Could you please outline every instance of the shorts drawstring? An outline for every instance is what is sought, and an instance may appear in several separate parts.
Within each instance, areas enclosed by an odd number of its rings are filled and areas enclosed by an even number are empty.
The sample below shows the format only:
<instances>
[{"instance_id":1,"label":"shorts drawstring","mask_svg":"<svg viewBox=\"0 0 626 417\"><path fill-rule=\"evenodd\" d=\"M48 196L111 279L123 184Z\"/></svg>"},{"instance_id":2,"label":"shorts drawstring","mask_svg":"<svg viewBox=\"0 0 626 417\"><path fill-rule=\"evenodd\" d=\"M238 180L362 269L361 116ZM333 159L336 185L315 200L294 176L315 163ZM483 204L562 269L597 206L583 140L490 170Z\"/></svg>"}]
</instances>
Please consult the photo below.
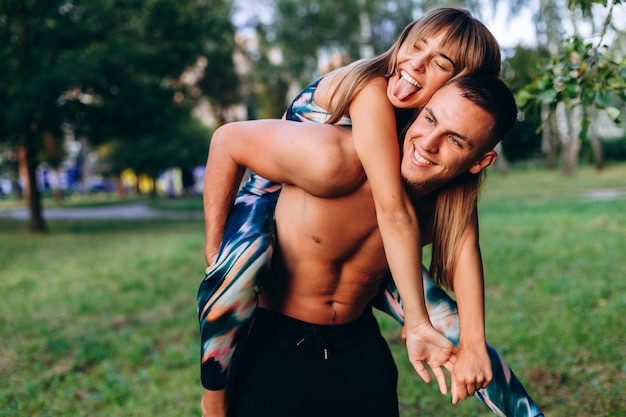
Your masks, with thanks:
<instances>
[{"instance_id":1,"label":"shorts drawstring","mask_svg":"<svg viewBox=\"0 0 626 417\"><path fill-rule=\"evenodd\" d=\"M317 329L314 325L312 328L312 335L315 340L320 348L321 348L323 352L323 356L324 360L328 360L329 354L328 349L324 340L317 330ZM296 343L296 346L300 346L307 338L308 336L306 335Z\"/></svg>"}]
</instances>

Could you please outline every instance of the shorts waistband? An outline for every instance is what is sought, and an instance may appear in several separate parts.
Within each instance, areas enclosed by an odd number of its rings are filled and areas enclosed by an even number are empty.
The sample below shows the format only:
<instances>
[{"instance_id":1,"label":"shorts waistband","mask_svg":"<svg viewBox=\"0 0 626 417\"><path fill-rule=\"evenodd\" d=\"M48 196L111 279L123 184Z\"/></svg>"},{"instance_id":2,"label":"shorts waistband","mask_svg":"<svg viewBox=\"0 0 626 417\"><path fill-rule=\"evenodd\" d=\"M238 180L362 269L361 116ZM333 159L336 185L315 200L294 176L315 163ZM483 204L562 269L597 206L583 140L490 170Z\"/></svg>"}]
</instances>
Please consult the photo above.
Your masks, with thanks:
<instances>
[{"instance_id":1,"label":"shorts waistband","mask_svg":"<svg viewBox=\"0 0 626 417\"><path fill-rule=\"evenodd\" d=\"M344 337L352 339L354 332L358 332L364 329L371 328L374 324L377 328L377 322L372 313L371 307L367 307L359 318L351 322L343 324L317 324L304 321L285 315L275 311L259 308L255 320L259 320L265 324L270 324L284 331L298 333L314 331L326 338L330 340L334 339L339 341Z\"/></svg>"}]
</instances>

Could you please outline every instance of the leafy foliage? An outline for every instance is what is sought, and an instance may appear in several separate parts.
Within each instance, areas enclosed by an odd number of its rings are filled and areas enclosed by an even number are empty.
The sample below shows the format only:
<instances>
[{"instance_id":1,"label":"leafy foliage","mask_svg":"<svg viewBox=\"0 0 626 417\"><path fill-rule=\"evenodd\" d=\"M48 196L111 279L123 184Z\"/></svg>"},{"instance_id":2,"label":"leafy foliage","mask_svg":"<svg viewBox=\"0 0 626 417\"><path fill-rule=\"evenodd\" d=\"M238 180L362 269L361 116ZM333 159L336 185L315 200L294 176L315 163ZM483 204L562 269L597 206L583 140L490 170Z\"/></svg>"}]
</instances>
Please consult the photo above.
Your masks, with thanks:
<instances>
[{"instance_id":1,"label":"leafy foliage","mask_svg":"<svg viewBox=\"0 0 626 417\"><path fill-rule=\"evenodd\" d=\"M522 108L531 109L543 104L549 106L552 116L559 102L570 108L581 106L584 110L594 107L605 111L612 120L617 121L620 114L618 107L611 106L614 96L626 101L626 57L618 60L611 58L607 45L601 43L596 45L575 36L563 41L561 51L558 55L549 58L545 64L539 68L535 79L518 92L516 98L518 103ZM570 6L576 5L582 8L584 12L590 12L591 3L601 3L606 5L606 1L570 0ZM586 139L590 121L585 110L583 115L579 137L582 141ZM611 7L621 3L621 0L613 0ZM610 12L604 30L610 22Z\"/></svg>"},{"instance_id":2,"label":"leafy foliage","mask_svg":"<svg viewBox=\"0 0 626 417\"><path fill-rule=\"evenodd\" d=\"M13 140L26 131L41 131L44 127L59 135L62 123L70 123L96 145L115 136L131 140L143 132L160 132L163 126L153 126L153 120L161 116L174 117L176 108L186 108L182 118L194 104L194 95L180 79L181 74L203 56L207 62L202 92L211 98L221 99L223 90L238 90L231 56L234 49L234 29L229 20L230 2L221 0L199 1L148 0L142 1L103 0L98 2L78 1L70 2L37 0L28 2L7 1L0 4L1 45L0 56L4 58L4 75L0 81L7 111L2 113L7 136Z\"/></svg>"},{"instance_id":3,"label":"leafy foliage","mask_svg":"<svg viewBox=\"0 0 626 417\"><path fill-rule=\"evenodd\" d=\"M510 162L529 160L534 158L541 153L541 136L534 130L541 122L540 108L526 108L523 119L518 121L502 143L504 153ZM530 48L518 45L511 56L504 60L502 75L511 91L518 91L533 81L536 74L536 62L546 59L549 55L544 49Z\"/></svg>"},{"instance_id":4,"label":"leafy foliage","mask_svg":"<svg viewBox=\"0 0 626 417\"><path fill-rule=\"evenodd\" d=\"M234 28L230 20L231 0L102 0L98 1L76 0L7 0L0 3L0 57L3 62L0 79L0 140L11 147L24 149L29 158L28 169L32 174L40 162L54 162L59 159L58 151L66 129L95 146L115 141L113 159L125 161L139 173L154 173L176 164L197 164L199 155L206 154L209 133L193 124L191 111L203 95L216 102L216 108L236 101L239 81L235 74L232 56L234 51ZM137 156L148 153L153 156L147 163ZM186 150L187 145L194 150L193 159ZM157 157L155 150L168 150Z\"/></svg>"}]
</instances>

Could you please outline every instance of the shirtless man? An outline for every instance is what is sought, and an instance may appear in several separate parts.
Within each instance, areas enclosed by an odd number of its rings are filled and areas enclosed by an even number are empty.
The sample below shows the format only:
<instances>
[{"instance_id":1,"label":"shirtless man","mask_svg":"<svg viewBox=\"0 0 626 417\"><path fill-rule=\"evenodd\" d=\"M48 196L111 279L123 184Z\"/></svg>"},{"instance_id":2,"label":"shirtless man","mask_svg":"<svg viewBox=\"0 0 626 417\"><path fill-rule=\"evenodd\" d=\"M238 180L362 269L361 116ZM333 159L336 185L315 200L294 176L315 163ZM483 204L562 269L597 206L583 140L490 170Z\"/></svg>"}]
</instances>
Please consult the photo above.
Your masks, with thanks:
<instances>
[{"instance_id":1,"label":"shirtless man","mask_svg":"<svg viewBox=\"0 0 626 417\"><path fill-rule=\"evenodd\" d=\"M224 175L224 182L233 181L231 174L246 166L264 177L284 184L276 209L278 248L259 300L260 310L243 351L232 394L231 408L234 416L397 416L397 371L388 348L371 313L370 303L377 293L388 268L376 219L374 203L368 182L364 176L349 133L333 126L325 126L329 134L322 138L319 124L313 129L306 123L298 124L299 134L295 137L293 123L289 128L289 137L280 132L286 122L261 121L253 123L225 125L213 137L208 165ZM495 77L470 76L454 80L437 91L408 130L403 145L402 173L420 220L431 218L436 190L454 178L465 173L477 174L495 161L494 146L515 122L516 108L510 91ZM469 284L455 274L454 285L456 291L467 291L472 302L458 302L461 319L461 347L465 339L477 346L485 346L483 309L474 306L482 306L482 282ZM490 377L477 377L462 388L462 399L489 384ZM459 263L469 258L468 251L477 250L476 235L465 236L459 255ZM449 358L441 357L439 361L429 363L438 379L442 374L439 368ZM431 242L432 227L421 226L423 243ZM324 166L337 167L336 160L343 162L341 172L326 172Z\"/></svg>"}]
</instances>

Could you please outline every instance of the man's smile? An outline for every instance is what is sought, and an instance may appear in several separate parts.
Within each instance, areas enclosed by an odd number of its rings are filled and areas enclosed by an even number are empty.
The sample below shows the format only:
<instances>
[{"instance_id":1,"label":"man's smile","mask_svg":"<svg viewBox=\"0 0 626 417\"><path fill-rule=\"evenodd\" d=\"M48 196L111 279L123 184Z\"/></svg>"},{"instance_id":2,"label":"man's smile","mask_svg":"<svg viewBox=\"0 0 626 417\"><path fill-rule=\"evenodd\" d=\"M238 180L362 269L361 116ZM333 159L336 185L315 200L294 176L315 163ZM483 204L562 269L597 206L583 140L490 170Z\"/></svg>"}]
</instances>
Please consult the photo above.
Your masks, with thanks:
<instances>
[{"instance_id":1,"label":"man's smile","mask_svg":"<svg viewBox=\"0 0 626 417\"><path fill-rule=\"evenodd\" d=\"M420 165L425 165L430 166L435 165L435 163L423 157L418 151L417 147L413 143L413 159Z\"/></svg>"}]
</instances>

